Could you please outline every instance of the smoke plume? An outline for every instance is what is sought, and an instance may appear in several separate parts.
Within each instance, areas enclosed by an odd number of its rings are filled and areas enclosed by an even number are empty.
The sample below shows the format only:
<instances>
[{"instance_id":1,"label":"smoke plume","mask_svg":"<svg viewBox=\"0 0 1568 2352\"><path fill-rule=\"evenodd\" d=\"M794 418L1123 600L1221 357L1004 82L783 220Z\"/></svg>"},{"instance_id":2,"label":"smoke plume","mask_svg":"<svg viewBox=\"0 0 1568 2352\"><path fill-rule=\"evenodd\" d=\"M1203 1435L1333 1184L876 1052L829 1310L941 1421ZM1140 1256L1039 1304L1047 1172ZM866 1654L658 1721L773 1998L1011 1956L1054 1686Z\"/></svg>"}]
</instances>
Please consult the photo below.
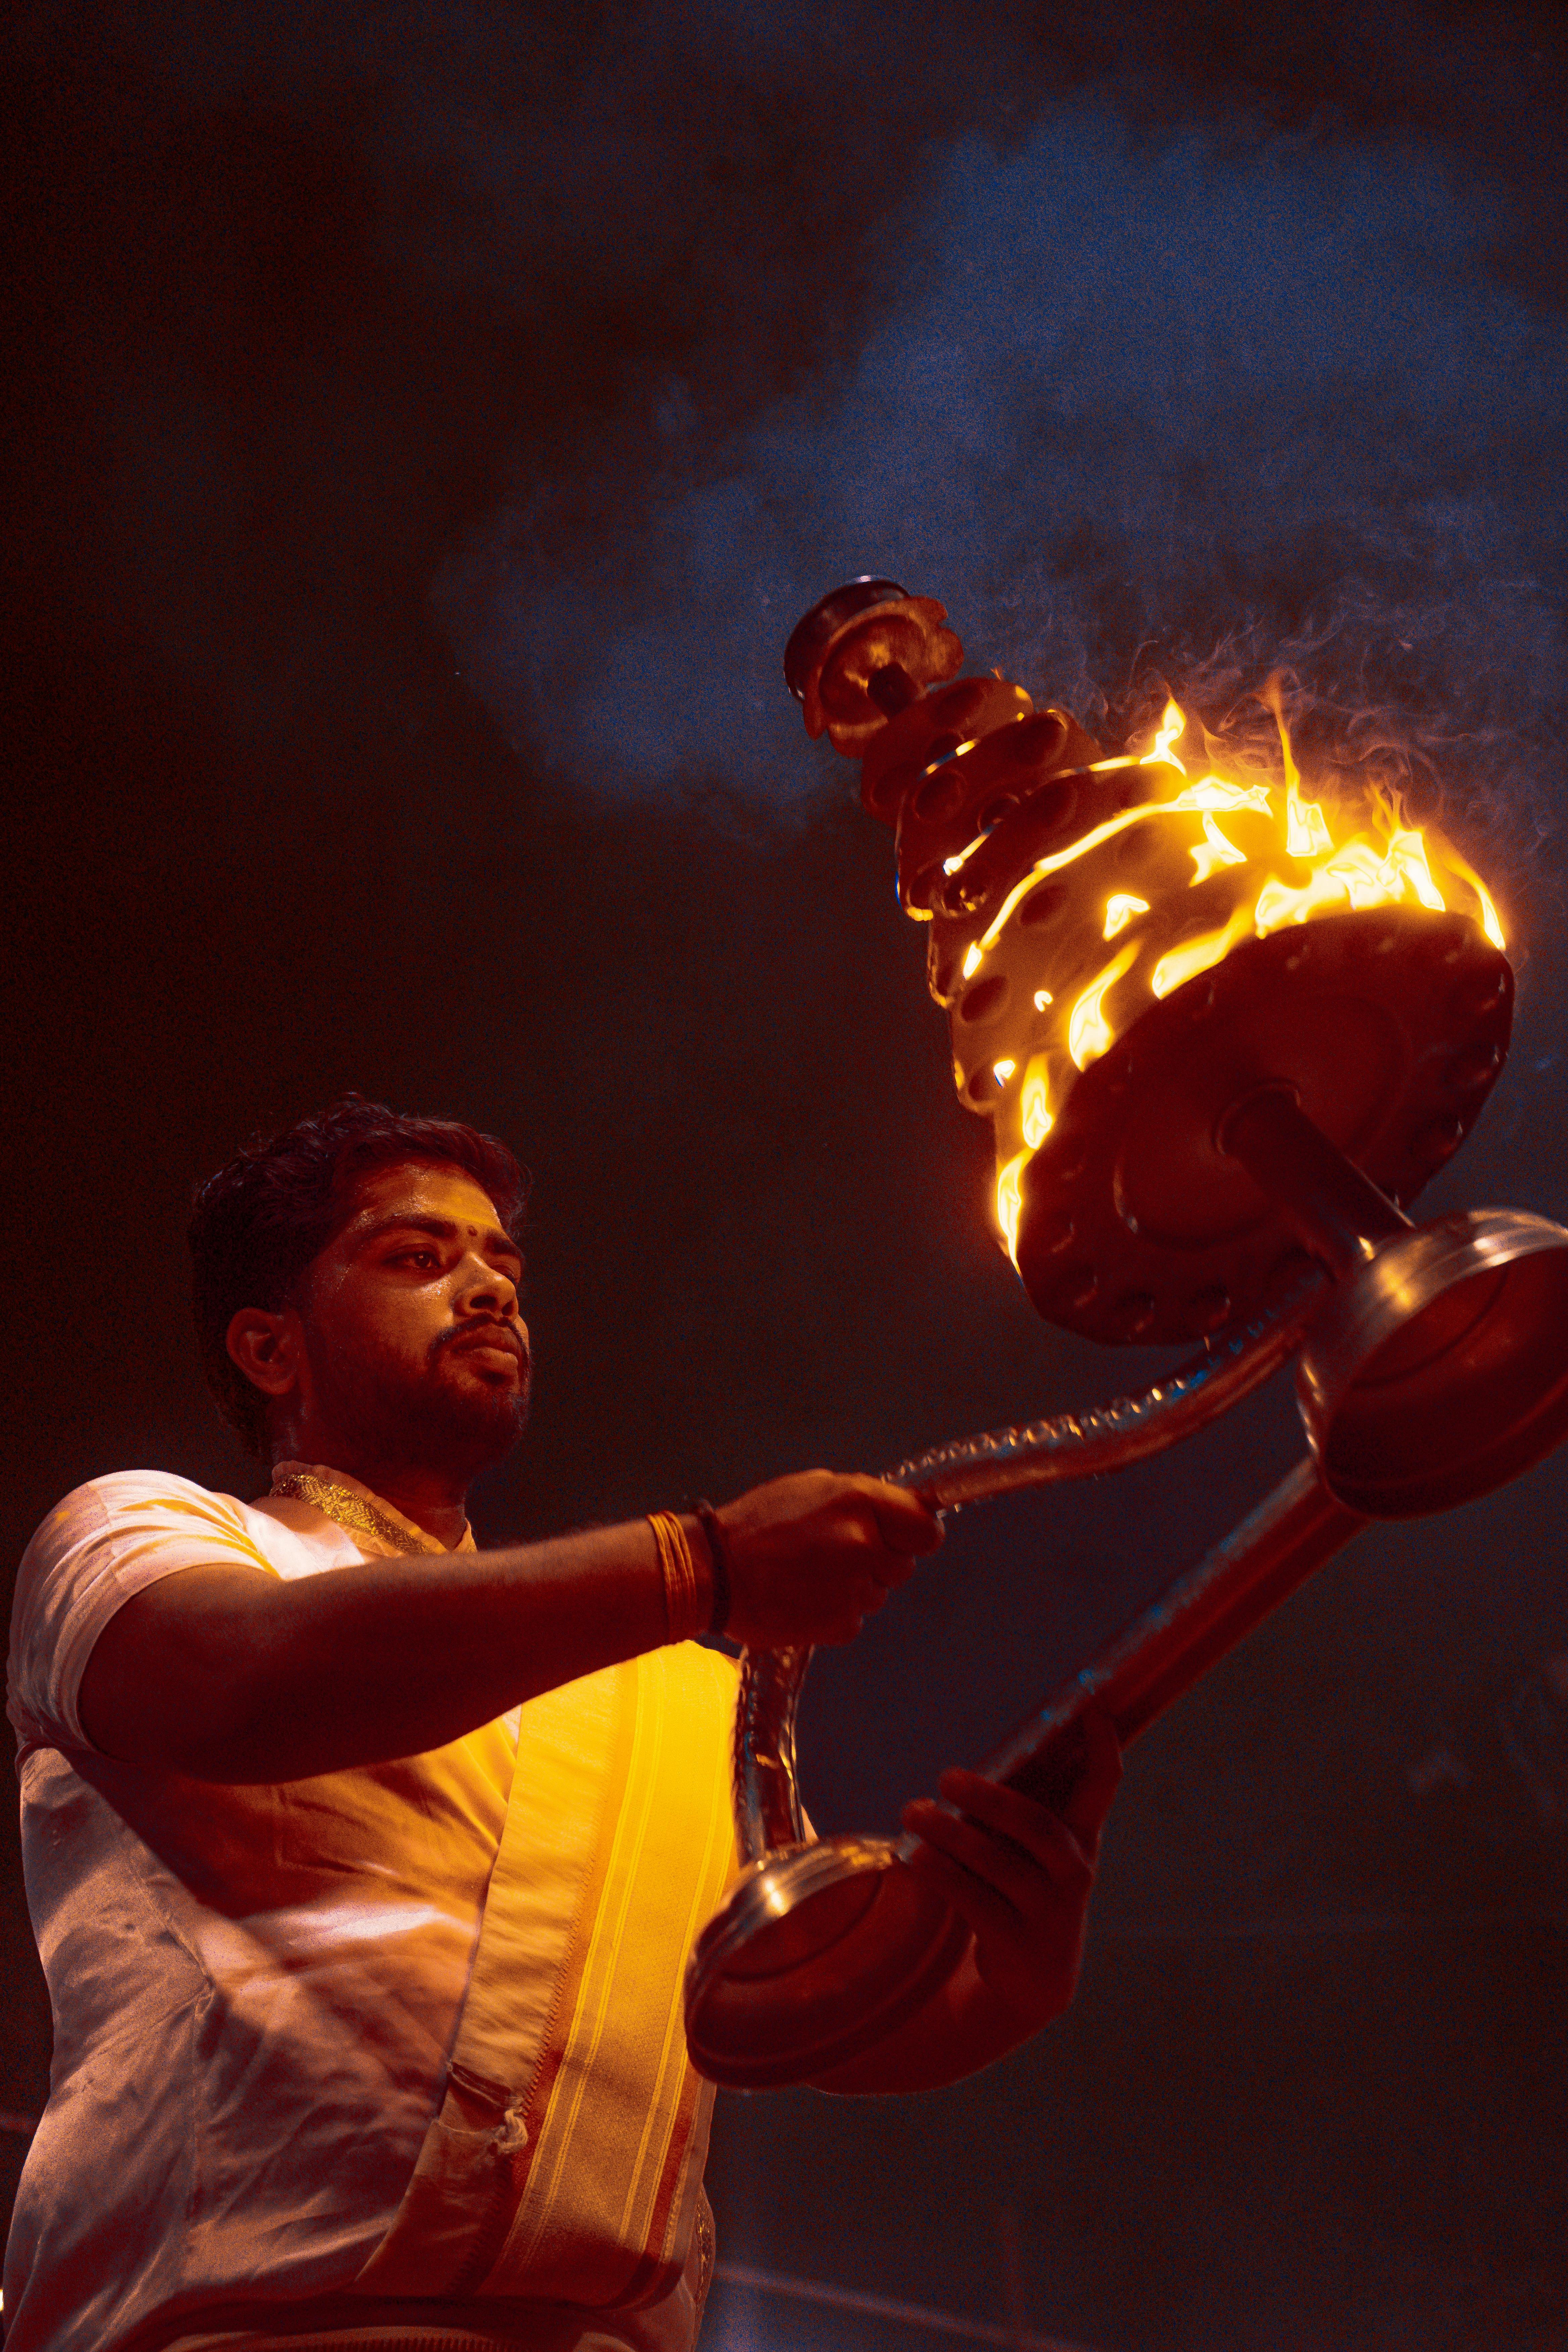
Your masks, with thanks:
<instances>
[{"instance_id":1,"label":"smoke plume","mask_svg":"<svg viewBox=\"0 0 1568 2352\"><path fill-rule=\"evenodd\" d=\"M1501 197L1433 139L1321 140L1248 126L1134 129L1111 88L1058 102L1011 152L978 136L953 142L935 170L893 294L858 338L723 438L707 436L679 373L662 379L646 417L649 520L638 537L590 540L563 566L545 493L502 511L448 569L442 599L482 694L520 734L552 720L570 769L593 792L648 797L716 783L773 810L803 813L845 772L827 752L809 753L782 689L778 655L795 617L844 576L882 571L946 602L974 666L998 665L1118 745L1172 689L1223 733L1271 668L1288 670L1305 758L1391 780L1513 868L1555 830L1565 665L1558 613L1563 498L1550 453L1562 438L1564 331L1489 269Z\"/></svg>"}]
</instances>

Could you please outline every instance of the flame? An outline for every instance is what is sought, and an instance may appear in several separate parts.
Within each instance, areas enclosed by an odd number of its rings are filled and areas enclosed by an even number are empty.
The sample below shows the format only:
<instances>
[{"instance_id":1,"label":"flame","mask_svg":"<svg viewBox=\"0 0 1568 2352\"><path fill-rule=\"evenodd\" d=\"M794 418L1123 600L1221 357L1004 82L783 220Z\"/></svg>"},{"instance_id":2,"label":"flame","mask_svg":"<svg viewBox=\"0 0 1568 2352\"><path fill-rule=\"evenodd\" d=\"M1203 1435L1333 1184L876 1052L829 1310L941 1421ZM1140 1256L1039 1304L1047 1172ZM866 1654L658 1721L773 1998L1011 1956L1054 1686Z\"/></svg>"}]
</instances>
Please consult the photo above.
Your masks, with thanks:
<instances>
[{"instance_id":1,"label":"flame","mask_svg":"<svg viewBox=\"0 0 1568 2352\"><path fill-rule=\"evenodd\" d=\"M1185 733L1187 723L1185 714L1174 699L1168 699L1161 722L1149 751L1142 754L1140 764L1162 764L1174 767L1179 772L1185 773L1184 766L1170 749Z\"/></svg>"},{"instance_id":2,"label":"flame","mask_svg":"<svg viewBox=\"0 0 1568 2352\"><path fill-rule=\"evenodd\" d=\"M1168 952L1154 967L1150 982L1152 994L1161 999L1192 978L1219 961L1254 929L1253 910L1246 907L1237 908L1226 926L1194 940Z\"/></svg>"},{"instance_id":3,"label":"flame","mask_svg":"<svg viewBox=\"0 0 1568 2352\"><path fill-rule=\"evenodd\" d=\"M1287 848L1289 855L1303 858L1318 856L1333 846L1321 804L1302 803L1300 798L1287 795Z\"/></svg>"},{"instance_id":4,"label":"flame","mask_svg":"<svg viewBox=\"0 0 1568 2352\"><path fill-rule=\"evenodd\" d=\"M1305 884L1295 887L1270 877L1258 895L1256 929L1261 938L1289 920L1303 920L1342 898L1356 908L1399 902L1408 883L1419 902L1439 912L1447 906L1432 877L1422 835L1415 829L1392 829L1384 856L1363 839L1336 849L1320 804L1304 804L1300 823L1316 838L1320 831L1328 855ZM1138 823L1159 816L1247 811L1272 814L1269 788L1262 784L1241 786L1211 774L1183 789L1169 801L1140 804L1101 823L1068 847L1037 861L1010 891L984 935L970 945L963 959L963 978L972 979L1005 929L1010 917L1037 880L1075 862ZM1206 848L1191 851L1195 862L1205 859L1210 847L1218 852L1210 866L1200 866L1194 880L1205 880L1215 866L1247 862L1215 825ZM1506 944L1494 904L1468 868L1451 859L1478 894L1486 936L1500 949ZM1108 924L1114 898L1107 907Z\"/></svg>"},{"instance_id":5,"label":"flame","mask_svg":"<svg viewBox=\"0 0 1568 2352\"><path fill-rule=\"evenodd\" d=\"M1029 1151L1037 1150L1054 1125L1054 1116L1048 1106L1048 1075L1046 1056L1037 1054L1030 1059L1026 1071L1021 1105L1023 1136Z\"/></svg>"},{"instance_id":6,"label":"flame","mask_svg":"<svg viewBox=\"0 0 1568 2352\"><path fill-rule=\"evenodd\" d=\"M1016 1061L1011 1058L1004 1058L993 1063L993 1073L999 1086L1005 1085L1016 1070Z\"/></svg>"},{"instance_id":7,"label":"flame","mask_svg":"<svg viewBox=\"0 0 1568 2352\"><path fill-rule=\"evenodd\" d=\"M1173 813L1255 810L1268 814L1271 809L1270 788L1260 783L1248 786L1236 784L1211 773L1189 787L1170 803L1154 805Z\"/></svg>"},{"instance_id":8,"label":"flame","mask_svg":"<svg viewBox=\"0 0 1568 2352\"><path fill-rule=\"evenodd\" d=\"M1320 803L1307 803L1301 797L1300 774L1295 762L1289 730L1284 714L1280 674L1276 672L1268 678L1260 697L1275 717L1280 741L1286 790L1287 849L1289 856L1305 858L1319 856L1334 846Z\"/></svg>"},{"instance_id":9,"label":"flame","mask_svg":"<svg viewBox=\"0 0 1568 2352\"><path fill-rule=\"evenodd\" d=\"M1450 848L1447 853L1448 862L1468 884L1475 893L1480 904L1483 931L1489 941L1500 953L1507 944L1497 908L1489 894L1471 867Z\"/></svg>"},{"instance_id":10,"label":"flame","mask_svg":"<svg viewBox=\"0 0 1568 2352\"><path fill-rule=\"evenodd\" d=\"M1021 1210L1021 1182L1023 1172L1033 1154L1032 1150L1026 1149L1014 1156L1000 1171L997 1181L995 1202L997 1218L1002 1228L1009 1255L1016 1265L1016 1236Z\"/></svg>"},{"instance_id":11,"label":"flame","mask_svg":"<svg viewBox=\"0 0 1568 2352\"><path fill-rule=\"evenodd\" d=\"M1040 988L1034 992L1033 1002L1036 1012L1043 1012L1055 1001L1049 989Z\"/></svg>"},{"instance_id":12,"label":"flame","mask_svg":"<svg viewBox=\"0 0 1568 2352\"><path fill-rule=\"evenodd\" d=\"M1419 831L1411 829L1394 833L1390 845L1390 857L1423 905L1435 911L1446 911L1446 903L1432 877L1424 839Z\"/></svg>"},{"instance_id":13,"label":"flame","mask_svg":"<svg viewBox=\"0 0 1568 2352\"><path fill-rule=\"evenodd\" d=\"M964 959L963 978L971 978L998 939L1020 902L1038 880L1074 863L1132 826L1159 816L1254 810L1268 814L1272 810L1268 786L1259 783L1244 787L1210 774L1185 787L1169 801L1140 803L1106 820L1063 850L1039 859L1005 896L997 914L979 940L973 942Z\"/></svg>"},{"instance_id":14,"label":"flame","mask_svg":"<svg viewBox=\"0 0 1568 2352\"><path fill-rule=\"evenodd\" d=\"M1069 1015L1068 1027L1068 1051L1080 1071L1109 1050L1116 1038L1103 1010L1105 995L1136 959L1139 946L1130 942L1094 979L1077 1000Z\"/></svg>"},{"instance_id":15,"label":"flame","mask_svg":"<svg viewBox=\"0 0 1568 2352\"><path fill-rule=\"evenodd\" d=\"M1134 914L1150 912L1150 902L1132 894L1114 893L1107 900L1103 934L1107 942L1116 937L1125 929Z\"/></svg>"},{"instance_id":16,"label":"flame","mask_svg":"<svg viewBox=\"0 0 1568 2352\"><path fill-rule=\"evenodd\" d=\"M1236 846L1222 831L1213 814L1206 812L1202 815L1205 842L1190 851L1195 868L1192 887L1206 880L1218 867L1247 863L1246 853Z\"/></svg>"},{"instance_id":17,"label":"flame","mask_svg":"<svg viewBox=\"0 0 1568 2352\"><path fill-rule=\"evenodd\" d=\"M1304 885L1294 888L1271 877L1261 889L1253 913L1257 935L1262 937L1289 922L1300 922L1342 900L1357 910L1399 902L1405 898L1406 886L1420 903L1434 910L1444 911L1446 903L1432 877L1423 838L1415 830L1394 831L1381 859L1374 845L1361 838L1331 852Z\"/></svg>"}]
</instances>

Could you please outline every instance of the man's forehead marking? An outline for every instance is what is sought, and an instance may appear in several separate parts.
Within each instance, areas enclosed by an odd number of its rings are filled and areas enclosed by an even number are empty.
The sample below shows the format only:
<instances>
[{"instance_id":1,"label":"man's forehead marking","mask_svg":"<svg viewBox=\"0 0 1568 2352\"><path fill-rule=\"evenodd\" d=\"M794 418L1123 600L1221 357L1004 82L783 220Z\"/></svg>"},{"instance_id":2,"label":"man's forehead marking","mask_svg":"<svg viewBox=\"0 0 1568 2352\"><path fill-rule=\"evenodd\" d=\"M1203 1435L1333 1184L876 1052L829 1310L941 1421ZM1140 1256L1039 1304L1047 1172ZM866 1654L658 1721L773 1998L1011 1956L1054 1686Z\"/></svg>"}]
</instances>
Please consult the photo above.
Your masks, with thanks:
<instances>
[{"instance_id":1,"label":"man's forehead marking","mask_svg":"<svg viewBox=\"0 0 1568 2352\"><path fill-rule=\"evenodd\" d=\"M416 1230L447 1239L463 1234L522 1260L521 1247L506 1231L479 1181L466 1170L414 1160L367 1170L355 1189L357 1195L338 1232L338 1245L356 1252L373 1245L393 1229ZM484 1223L441 1214L430 1196L433 1179L437 1201L444 1192L449 1207L451 1189L459 1189L480 1200L490 1214ZM396 1185L390 1202L386 1195L389 1184Z\"/></svg>"}]
</instances>

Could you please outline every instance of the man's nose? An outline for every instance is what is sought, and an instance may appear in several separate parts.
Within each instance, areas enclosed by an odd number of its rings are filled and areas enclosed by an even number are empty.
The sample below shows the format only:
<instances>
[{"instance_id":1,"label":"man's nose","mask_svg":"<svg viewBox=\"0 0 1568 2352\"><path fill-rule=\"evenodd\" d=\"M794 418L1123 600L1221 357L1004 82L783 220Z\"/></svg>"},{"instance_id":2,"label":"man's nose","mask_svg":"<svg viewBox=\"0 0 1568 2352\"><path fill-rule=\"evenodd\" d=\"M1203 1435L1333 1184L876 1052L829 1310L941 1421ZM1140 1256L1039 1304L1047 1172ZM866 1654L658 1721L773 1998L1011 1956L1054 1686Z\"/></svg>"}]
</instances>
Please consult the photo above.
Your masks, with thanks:
<instances>
[{"instance_id":1,"label":"man's nose","mask_svg":"<svg viewBox=\"0 0 1568 2352\"><path fill-rule=\"evenodd\" d=\"M519 1299L515 1283L510 1276L482 1259L474 1257L465 1263L455 1303L459 1311L469 1313L490 1313L509 1321L518 1318Z\"/></svg>"}]
</instances>

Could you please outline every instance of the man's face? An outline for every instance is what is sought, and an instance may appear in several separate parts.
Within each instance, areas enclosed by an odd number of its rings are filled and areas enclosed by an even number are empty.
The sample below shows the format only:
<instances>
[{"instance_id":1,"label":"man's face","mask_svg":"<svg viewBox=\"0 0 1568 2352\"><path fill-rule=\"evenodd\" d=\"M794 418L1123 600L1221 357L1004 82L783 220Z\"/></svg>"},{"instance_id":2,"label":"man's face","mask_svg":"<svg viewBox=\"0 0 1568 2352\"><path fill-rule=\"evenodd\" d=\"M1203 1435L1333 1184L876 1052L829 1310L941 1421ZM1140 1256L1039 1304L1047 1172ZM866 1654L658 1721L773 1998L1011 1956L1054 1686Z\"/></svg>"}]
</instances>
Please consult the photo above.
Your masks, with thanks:
<instances>
[{"instance_id":1,"label":"man's face","mask_svg":"<svg viewBox=\"0 0 1568 2352\"><path fill-rule=\"evenodd\" d=\"M527 1330L518 1311L522 1257L475 1180L456 1167L409 1162L370 1170L354 1184L347 1223L309 1267L299 1308L304 1348L300 1394L314 1423L340 1436L357 1458L423 1465L470 1477L505 1455L521 1433L528 1414L530 1364Z\"/></svg>"}]
</instances>

